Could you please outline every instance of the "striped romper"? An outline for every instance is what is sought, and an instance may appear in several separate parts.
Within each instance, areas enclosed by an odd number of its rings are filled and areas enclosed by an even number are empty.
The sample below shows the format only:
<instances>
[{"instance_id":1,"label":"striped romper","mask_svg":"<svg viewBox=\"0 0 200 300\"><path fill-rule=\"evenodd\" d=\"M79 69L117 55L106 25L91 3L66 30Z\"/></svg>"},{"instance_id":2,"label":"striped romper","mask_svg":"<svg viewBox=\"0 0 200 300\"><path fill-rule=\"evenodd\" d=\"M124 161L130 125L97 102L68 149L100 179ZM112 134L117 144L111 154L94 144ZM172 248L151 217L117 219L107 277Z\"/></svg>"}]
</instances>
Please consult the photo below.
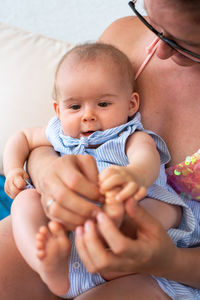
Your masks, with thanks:
<instances>
[{"instance_id":1,"label":"striped romper","mask_svg":"<svg viewBox=\"0 0 200 300\"><path fill-rule=\"evenodd\" d=\"M141 123L140 113L136 113L134 117L128 123L103 131L96 131L88 137L79 139L69 137L64 135L61 126L60 121L57 117L53 117L50 121L46 129L46 134L48 139L56 151L62 156L68 154L88 154L95 158L99 172L112 165L116 165L125 166L129 164L128 158L125 153L125 146L127 138L137 130L143 131L151 135L155 142L160 155L161 164L160 169L160 174L156 181L148 190L147 196L171 204L182 206L182 219L178 228L173 228L168 230L168 234L176 245L180 247L193 247L199 245L200 237L200 230L199 226L200 216L200 203L194 201L181 199L167 183L165 171L165 164L171 159L165 143L159 136L152 132L144 129ZM70 232L69 237L72 245L69 263L69 272L70 288L67 294L62 296L62 298L73 298L96 286L106 281L97 273L91 274L87 272L79 257L75 247L74 238L74 233ZM196 299L200 299L200 291L182 284L162 278L154 277L162 289L173 299L185 299L189 300ZM99 145L95 148L90 146Z\"/></svg>"}]
</instances>

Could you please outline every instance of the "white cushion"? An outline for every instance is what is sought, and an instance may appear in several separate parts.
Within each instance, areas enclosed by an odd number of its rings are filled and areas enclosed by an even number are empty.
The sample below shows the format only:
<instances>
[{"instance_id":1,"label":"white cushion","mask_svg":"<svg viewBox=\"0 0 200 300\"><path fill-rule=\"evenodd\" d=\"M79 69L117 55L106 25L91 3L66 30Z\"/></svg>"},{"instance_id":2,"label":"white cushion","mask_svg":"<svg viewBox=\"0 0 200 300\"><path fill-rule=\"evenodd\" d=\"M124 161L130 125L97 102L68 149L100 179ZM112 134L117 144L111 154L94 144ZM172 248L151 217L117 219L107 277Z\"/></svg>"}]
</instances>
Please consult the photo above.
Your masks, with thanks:
<instances>
[{"instance_id":1,"label":"white cushion","mask_svg":"<svg viewBox=\"0 0 200 300\"><path fill-rule=\"evenodd\" d=\"M18 130L26 127L41 126L46 125L49 119L53 115L52 102L52 97L54 78L56 66L63 55L72 47L69 43L52 39L44 36L38 35L28 32L0 23L0 111L0 173L3 174L2 161L3 149L9 136Z\"/></svg>"}]
</instances>

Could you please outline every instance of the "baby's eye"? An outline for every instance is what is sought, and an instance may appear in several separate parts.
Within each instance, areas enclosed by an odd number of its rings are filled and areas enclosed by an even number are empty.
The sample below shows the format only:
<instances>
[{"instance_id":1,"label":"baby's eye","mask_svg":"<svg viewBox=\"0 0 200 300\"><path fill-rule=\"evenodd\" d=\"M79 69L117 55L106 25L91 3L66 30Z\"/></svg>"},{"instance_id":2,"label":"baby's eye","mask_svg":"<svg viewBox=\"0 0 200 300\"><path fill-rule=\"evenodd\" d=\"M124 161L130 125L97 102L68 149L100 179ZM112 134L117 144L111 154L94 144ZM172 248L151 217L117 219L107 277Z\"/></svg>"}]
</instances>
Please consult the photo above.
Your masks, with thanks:
<instances>
[{"instance_id":1,"label":"baby's eye","mask_svg":"<svg viewBox=\"0 0 200 300\"><path fill-rule=\"evenodd\" d=\"M75 110L79 110L81 107L81 105L77 105L79 104L75 105L71 105L70 108L70 109Z\"/></svg>"},{"instance_id":2,"label":"baby's eye","mask_svg":"<svg viewBox=\"0 0 200 300\"><path fill-rule=\"evenodd\" d=\"M106 107L110 105L110 103L106 102L101 102L97 104L99 105L98 106L102 107Z\"/></svg>"}]
</instances>

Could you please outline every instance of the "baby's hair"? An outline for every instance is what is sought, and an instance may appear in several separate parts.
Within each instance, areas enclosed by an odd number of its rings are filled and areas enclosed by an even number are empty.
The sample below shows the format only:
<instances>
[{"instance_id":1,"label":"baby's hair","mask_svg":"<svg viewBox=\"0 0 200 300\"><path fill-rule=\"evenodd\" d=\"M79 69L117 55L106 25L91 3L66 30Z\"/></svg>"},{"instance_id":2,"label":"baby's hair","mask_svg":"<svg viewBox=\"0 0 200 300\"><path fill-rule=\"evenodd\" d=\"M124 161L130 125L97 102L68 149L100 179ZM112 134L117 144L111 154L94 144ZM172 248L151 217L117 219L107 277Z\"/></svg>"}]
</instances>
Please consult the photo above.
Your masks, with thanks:
<instances>
[{"instance_id":1,"label":"baby's hair","mask_svg":"<svg viewBox=\"0 0 200 300\"><path fill-rule=\"evenodd\" d=\"M125 76L125 78L128 82L126 83L130 84L130 88L134 91L134 79L135 75L133 70L133 66L127 56L121 51L115 47L109 44L101 43L83 43L85 44L78 45L73 48L66 53L62 58L58 64L55 76L54 93L53 97L56 101L58 95L57 86L57 76L60 69L63 63L67 58L72 57L75 59L74 63L79 62L89 62L96 61L102 59L109 58L115 66L119 68L119 73L121 76Z\"/></svg>"}]
</instances>

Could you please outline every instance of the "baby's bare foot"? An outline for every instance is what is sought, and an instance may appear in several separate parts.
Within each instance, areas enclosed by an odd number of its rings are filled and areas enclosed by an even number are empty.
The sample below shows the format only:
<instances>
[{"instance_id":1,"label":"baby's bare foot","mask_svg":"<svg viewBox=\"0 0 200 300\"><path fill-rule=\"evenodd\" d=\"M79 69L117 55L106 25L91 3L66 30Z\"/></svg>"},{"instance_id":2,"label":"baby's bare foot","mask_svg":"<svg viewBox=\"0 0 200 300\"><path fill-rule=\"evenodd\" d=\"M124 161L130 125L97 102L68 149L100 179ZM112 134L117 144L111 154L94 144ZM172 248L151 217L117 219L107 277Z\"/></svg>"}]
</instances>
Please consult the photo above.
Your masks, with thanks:
<instances>
[{"instance_id":1,"label":"baby's bare foot","mask_svg":"<svg viewBox=\"0 0 200 300\"><path fill-rule=\"evenodd\" d=\"M39 231L36 236L36 244L37 256L40 262L39 267L39 273L42 279L47 285L52 292L57 295L62 295L66 293L69 289L68 266L68 259L70 252L71 245L66 233L63 228L62 225L55 221L50 221L48 227L44 226L40 227Z\"/></svg>"}]
</instances>

